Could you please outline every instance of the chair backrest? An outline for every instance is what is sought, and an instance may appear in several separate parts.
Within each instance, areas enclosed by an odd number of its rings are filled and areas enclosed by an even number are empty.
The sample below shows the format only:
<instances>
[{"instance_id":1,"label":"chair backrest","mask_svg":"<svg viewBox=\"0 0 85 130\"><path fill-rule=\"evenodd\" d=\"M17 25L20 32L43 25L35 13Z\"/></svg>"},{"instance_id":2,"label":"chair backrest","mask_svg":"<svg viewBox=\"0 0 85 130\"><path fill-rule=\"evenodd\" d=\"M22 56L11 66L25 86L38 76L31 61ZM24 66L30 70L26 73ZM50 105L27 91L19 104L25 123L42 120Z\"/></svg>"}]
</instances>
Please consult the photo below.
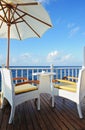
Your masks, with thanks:
<instances>
[{"instance_id":1,"label":"chair backrest","mask_svg":"<svg viewBox=\"0 0 85 130\"><path fill-rule=\"evenodd\" d=\"M1 70L2 80L2 88L4 97L7 99L11 106L12 105L13 105L14 92L14 88L13 88L12 84L11 71L10 70L6 68L2 68Z\"/></svg>"},{"instance_id":2,"label":"chair backrest","mask_svg":"<svg viewBox=\"0 0 85 130\"><path fill-rule=\"evenodd\" d=\"M40 80L39 78L40 82L39 86L40 84L39 88L39 92L42 93L47 93L51 94L51 88L50 84L51 80L50 82L50 76L48 75L42 74L41 76L40 74Z\"/></svg>"},{"instance_id":3,"label":"chair backrest","mask_svg":"<svg viewBox=\"0 0 85 130\"><path fill-rule=\"evenodd\" d=\"M77 92L79 95L80 102L82 100L85 95L85 68L82 68L79 72L79 74L77 86Z\"/></svg>"}]
</instances>

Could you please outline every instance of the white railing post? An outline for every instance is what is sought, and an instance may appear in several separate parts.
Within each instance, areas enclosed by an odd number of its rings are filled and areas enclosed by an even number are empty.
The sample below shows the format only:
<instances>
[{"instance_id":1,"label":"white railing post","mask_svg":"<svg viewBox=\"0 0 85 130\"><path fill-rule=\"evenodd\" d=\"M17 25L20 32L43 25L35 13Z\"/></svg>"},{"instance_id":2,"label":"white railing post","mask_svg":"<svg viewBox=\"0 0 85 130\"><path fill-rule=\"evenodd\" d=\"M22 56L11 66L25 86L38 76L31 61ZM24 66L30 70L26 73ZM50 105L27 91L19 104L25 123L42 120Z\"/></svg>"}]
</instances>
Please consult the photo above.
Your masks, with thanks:
<instances>
[{"instance_id":1,"label":"white railing post","mask_svg":"<svg viewBox=\"0 0 85 130\"><path fill-rule=\"evenodd\" d=\"M33 77L34 69L32 69L32 80L34 80L34 75Z\"/></svg>"},{"instance_id":2,"label":"white railing post","mask_svg":"<svg viewBox=\"0 0 85 130\"><path fill-rule=\"evenodd\" d=\"M66 69L64 69L64 76L66 76Z\"/></svg>"},{"instance_id":3,"label":"white railing post","mask_svg":"<svg viewBox=\"0 0 85 130\"><path fill-rule=\"evenodd\" d=\"M62 67L60 70L60 79L62 79Z\"/></svg>"},{"instance_id":4,"label":"white railing post","mask_svg":"<svg viewBox=\"0 0 85 130\"><path fill-rule=\"evenodd\" d=\"M21 71L21 77L23 77L23 68ZM22 82L24 81L22 80L21 80Z\"/></svg>"},{"instance_id":5,"label":"white railing post","mask_svg":"<svg viewBox=\"0 0 85 130\"><path fill-rule=\"evenodd\" d=\"M27 80L28 78L28 68L27 70Z\"/></svg>"},{"instance_id":6,"label":"white railing post","mask_svg":"<svg viewBox=\"0 0 85 130\"><path fill-rule=\"evenodd\" d=\"M16 78L17 76L17 68L16 70ZM17 83L17 80L15 80L15 83Z\"/></svg>"},{"instance_id":7,"label":"white railing post","mask_svg":"<svg viewBox=\"0 0 85 130\"><path fill-rule=\"evenodd\" d=\"M53 75L51 75L50 79L51 85L50 83L51 91L53 91L53 85L52 81L53 79ZM51 69L50 72L53 73L53 64L51 64L50 69Z\"/></svg>"},{"instance_id":8,"label":"white railing post","mask_svg":"<svg viewBox=\"0 0 85 130\"><path fill-rule=\"evenodd\" d=\"M51 71L52 73L53 71L53 65L52 63L50 67Z\"/></svg>"}]
</instances>

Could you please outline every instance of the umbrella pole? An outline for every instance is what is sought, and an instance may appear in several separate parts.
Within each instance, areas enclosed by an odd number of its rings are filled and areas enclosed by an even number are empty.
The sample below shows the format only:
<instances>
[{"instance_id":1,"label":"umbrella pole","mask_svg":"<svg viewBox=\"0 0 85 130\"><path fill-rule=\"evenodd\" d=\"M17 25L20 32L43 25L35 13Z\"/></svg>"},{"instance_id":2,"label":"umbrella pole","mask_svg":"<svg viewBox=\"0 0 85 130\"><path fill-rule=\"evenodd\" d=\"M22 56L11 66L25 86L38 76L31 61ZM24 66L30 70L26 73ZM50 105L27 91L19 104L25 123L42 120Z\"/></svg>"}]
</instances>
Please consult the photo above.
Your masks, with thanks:
<instances>
[{"instance_id":1,"label":"umbrella pole","mask_svg":"<svg viewBox=\"0 0 85 130\"><path fill-rule=\"evenodd\" d=\"M10 46L10 8L8 11L8 21L9 19L8 28L8 40L7 53L7 68L9 68L9 58Z\"/></svg>"}]
</instances>

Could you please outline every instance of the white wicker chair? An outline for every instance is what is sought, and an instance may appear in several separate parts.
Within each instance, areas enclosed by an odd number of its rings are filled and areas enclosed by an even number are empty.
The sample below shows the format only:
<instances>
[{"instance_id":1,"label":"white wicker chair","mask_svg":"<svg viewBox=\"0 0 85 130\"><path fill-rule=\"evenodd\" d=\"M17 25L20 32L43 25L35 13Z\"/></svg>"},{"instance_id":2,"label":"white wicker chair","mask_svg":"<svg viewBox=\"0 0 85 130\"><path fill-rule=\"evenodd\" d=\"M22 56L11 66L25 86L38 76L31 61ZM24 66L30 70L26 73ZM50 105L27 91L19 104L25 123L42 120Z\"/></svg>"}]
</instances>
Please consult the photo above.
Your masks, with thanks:
<instances>
[{"instance_id":1,"label":"white wicker chair","mask_svg":"<svg viewBox=\"0 0 85 130\"><path fill-rule=\"evenodd\" d=\"M32 99L36 99L34 98L38 99L37 102L37 109L40 110L40 99L38 86L34 86L28 83L19 85L18 86L14 86L13 84L12 75L10 70L6 68L2 68L1 70L2 80L2 91L3 95L2 99L4 100L5 97L10 104L11 106L11 112L9 120L9 124L12 123L14 116L16 106L26 101Z\"/></svg>"},{"instance_id":2,"label":"white wicker chair","mask_svg":"<svg viewBox=\"0 0 85 130\"><path fill-rule=\"evenodd\" d=\"M56 84L54 82L54 89L53 90L54 96L57 95L68 99L73 101L77 104L77 108L78 112L80 118L84 118L83 117L81 109L81 102L85 95L85 68L83 68L79 71L79 75L78 80L76 83L71 81L65 80L58 80L57 78L56 82L55 80Z\"/></svg>"}]
</instances>

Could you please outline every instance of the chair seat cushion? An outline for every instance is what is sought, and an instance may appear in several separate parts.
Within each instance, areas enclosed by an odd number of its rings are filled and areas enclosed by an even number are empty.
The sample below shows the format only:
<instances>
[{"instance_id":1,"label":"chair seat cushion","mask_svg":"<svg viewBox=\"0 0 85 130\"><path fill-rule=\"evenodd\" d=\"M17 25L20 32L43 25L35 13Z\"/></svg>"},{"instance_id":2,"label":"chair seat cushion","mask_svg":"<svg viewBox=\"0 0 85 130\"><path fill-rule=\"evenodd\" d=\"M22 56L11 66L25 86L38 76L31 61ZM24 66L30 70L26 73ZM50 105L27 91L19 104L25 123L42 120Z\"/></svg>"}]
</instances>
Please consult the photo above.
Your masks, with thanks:
<instances>
[{"instance_id":1,"label":"chair seat cushion","mask_svg":"<svg viewBox=\"0 0 85 130\"><path fill-rule=\"evenodd\" d=\"M60 83L58 84L54 84L54 88L62 89L65 90L73 92L76 92L77 88L76 90L76 85L68 84L64 83Z\"/></svg>"},{"instance_id":2,"label":"chair seat cushion","mask_svg":"<svg viewBox=\"0 0 85 130\"><path fill-rule=\"evenodd\" d=\"M33 86L33 85L26 83L28 84L24 84L16 86L15 87L15 94L19 94L31 91L38 90L38 87L37 86Z\"/></svg>"}]
</instances>

